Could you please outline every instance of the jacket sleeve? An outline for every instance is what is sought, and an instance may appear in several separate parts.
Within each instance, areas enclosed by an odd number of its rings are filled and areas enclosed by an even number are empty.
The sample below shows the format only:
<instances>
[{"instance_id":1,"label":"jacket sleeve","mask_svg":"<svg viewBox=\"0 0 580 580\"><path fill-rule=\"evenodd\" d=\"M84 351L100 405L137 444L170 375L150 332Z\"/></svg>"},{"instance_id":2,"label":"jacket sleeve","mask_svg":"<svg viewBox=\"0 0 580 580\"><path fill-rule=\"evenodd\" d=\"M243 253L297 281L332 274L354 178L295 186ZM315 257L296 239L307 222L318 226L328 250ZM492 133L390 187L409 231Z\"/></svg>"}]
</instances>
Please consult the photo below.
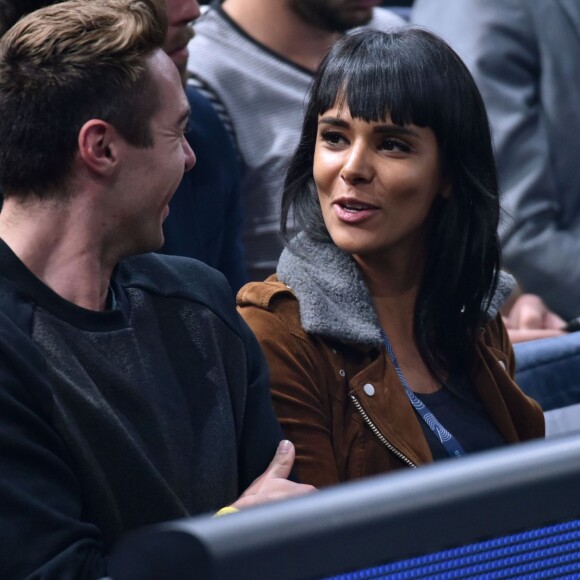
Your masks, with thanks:
<instances>
[{"instance_id":1,"label":"jacket sleeve","mask_svg":"<svg viewBox=\"0 0 580 580\"><path fill-rule=\"evenodd\" d=\"M549 306L566 319L578 315L578 289L580 285L580 269L577 258L580 248L580 238L575 230L567 229L563 223L569 218L562 200L580 195L578 183L558 173L558 147L571 147L571 142L551 142L548 132L548 124L554 110L564 119L565 112L557 104L558 95L567 88L543 79L546 65L542 53L544 49L538 35L540 25L532 14L541 3L518 0L447 0L444 10L436 0L416 0L411 19L441 36L459 53L471 71L484 99L492 128L499 176L502 192L502 205L506 211L500 231L506 267L514 274L525 291L540 294ZM577 59L574 51L561 46L559 59ZM560 35L562 29L551 21L545 24ZM556 13L561 9L550 4L550 9ZM567 82L569 86L579 79L570 78Z\"/></svg>"},{"instance_id":2,"label":"jacket sleeve","mask_svg":"<svg viewBox=\"0 0 580 580\"><path fill-rule=\"evenodd\" d=\"M81 500L81 490L63 444L47 420L51 400L40 401L43 389L42 364L40 360L27 356L29 352L16 346L11 336L12 346L8 346L4 339L0 345L0 520L0 578L93 579L105 576L106 562L100 532L95 526L83 521L83 504Z\"/></svg>"},{"instance_id":3,"label":"jacket sleeve","mask_svg":"<svg viewBox=\"0 0 580 580\"><path fill-rule=\"evenodd\" d=\"M331 439L330 418L331 414L328 408L328 402L321 394L320 386L325 379L322 375L320 361L314 346L297 328L295 332L279 314L254 306L245 306L238 309L256 336L268 362L272 397L276 413L286 437L292 441L296 448L296 464L299 481L319 487L340 482Z\"/></svg>"}]
</instances>

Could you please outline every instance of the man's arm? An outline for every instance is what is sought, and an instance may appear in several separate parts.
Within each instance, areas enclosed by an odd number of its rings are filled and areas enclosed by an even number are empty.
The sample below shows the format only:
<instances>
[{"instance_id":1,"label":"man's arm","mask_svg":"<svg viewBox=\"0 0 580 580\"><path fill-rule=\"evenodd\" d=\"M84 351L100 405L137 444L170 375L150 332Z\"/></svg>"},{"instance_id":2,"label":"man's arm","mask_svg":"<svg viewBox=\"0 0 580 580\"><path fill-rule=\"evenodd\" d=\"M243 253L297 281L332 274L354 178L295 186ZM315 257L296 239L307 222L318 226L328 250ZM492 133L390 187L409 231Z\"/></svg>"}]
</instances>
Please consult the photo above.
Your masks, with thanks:
<instances>
[{"instance_id":1,"label":"man's arm","mask_svg":"<svg viewBox=\"0 0 580 580\"><path fill-rule=\"evenodd\" d=\"M63 443L50 425L47 417L52 403L49 397L42 401L42 362L34 356L26 357L31 351L25 347L20 349L12 334L12 349L3 341L0 347L0 505L0 578L91 579L102 577L106 568L103 544L99 530L95 526L83 521L82 492Z\"/></svg>"}]
</instances>

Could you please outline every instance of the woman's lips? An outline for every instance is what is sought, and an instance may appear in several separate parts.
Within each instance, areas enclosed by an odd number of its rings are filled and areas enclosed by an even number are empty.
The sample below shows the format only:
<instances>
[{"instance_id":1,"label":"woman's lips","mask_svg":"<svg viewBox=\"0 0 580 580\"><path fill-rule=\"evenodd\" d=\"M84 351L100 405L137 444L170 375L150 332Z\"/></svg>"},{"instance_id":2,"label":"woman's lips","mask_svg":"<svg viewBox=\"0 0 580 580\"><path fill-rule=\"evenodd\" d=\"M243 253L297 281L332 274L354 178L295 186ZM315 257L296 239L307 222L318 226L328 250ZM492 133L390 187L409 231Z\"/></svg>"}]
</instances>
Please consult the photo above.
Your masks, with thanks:
<instances>
[{"instance_id":1,"label":"woman's lips","mask_svg":"<svg viewBox=\"0 0 580 580\"><path fill-rule=\"evenodd\" d=\"M335 214L339 220L350 224L359 223L369 218L378 212L379 208L375 206L357 201L344 200L340 200L333 203L333 207Z\"/></svg>"}]
</instances>

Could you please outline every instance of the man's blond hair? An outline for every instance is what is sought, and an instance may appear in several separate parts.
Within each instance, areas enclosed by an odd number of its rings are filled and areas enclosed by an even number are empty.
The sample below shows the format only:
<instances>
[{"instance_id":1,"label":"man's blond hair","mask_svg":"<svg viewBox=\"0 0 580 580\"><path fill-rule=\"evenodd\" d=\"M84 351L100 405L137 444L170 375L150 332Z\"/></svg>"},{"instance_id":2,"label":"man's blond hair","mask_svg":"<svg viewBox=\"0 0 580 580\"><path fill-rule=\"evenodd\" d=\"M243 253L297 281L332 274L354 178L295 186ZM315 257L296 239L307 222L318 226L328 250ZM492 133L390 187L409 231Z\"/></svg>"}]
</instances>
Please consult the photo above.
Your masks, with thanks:
<instances>
[{"instance_id":1,"label":"man's blond hair","mask_svg":"<svg viewBox=\"0 0 580 580\"><path fill-rule=\"evenodd\" d=\"M158 95L148 75L147 58L163 45L167 24L163 4L158 0L67 0L30 13L15 24L0 41L0 187L6 195L52 197L63 187L77 148L78 131L88 119L98 118L111 123L130 144L147 148L152 145L150 120L158 105Z\"/></svg>"}]
</instances>

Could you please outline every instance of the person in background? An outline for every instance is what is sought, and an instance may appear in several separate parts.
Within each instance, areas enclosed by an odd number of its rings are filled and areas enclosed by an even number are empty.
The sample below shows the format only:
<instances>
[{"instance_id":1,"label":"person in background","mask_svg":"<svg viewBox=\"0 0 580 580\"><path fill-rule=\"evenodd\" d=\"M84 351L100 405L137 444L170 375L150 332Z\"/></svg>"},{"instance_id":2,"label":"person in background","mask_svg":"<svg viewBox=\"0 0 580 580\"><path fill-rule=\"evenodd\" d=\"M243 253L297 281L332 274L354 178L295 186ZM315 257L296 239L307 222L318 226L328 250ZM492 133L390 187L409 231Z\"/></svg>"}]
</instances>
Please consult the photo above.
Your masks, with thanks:
<instances>
[{"instance_id":1,"label":"person in background","mask_svg":"<svg viewBox=\"0 0 580 580\"><path fill-rule=\"evenodd\" d=\"M72 0L45 7L22 18L0 40L0 186L5 196L0 218L0 487L0 577L5 578L100 578L107 575L107 556L113 543L126 532L137 527L227 507L231 510L311 491L311 487L287 480L295 456L292 444L283 440L270 400L266 365L256 340L235 311L228 285L220 274L200 262L186 258L146 253L161 247L170 198L196 158L184 136L191 110L175 65L162 49L167 26L162 4L152 0Z\"/></svg>"},{"instance_id":2,"label":"person in background","mask_svg":"<svg viewBox=\"0 0 580 580\"><path fill-rule=\"evenodd\" d=\"M577 88L580 84L580 5L576 0L553 0L541 2L522 0L416 0L412 13L412 21L429 29L441 36L458 52L472 73L484 99L492 127L503 204L507 215L500 232L505 265L515 276L524 291L539 295L551 310L564 319L580 316L580 182L577 177L580 123Z\"/></svg>"},{"instance_id":3,"label":"person in background","mask_svg":"<svg viewBox=\"0 0 580 580\"><path fill-rule=\"evenodd\" d=\"M194 83L213 103L225 124L230 129L243 165L241 192L245 222L243 240L247 270L250 280L261 280L274 272L283 244L278 234L279 210L283 179L289 161L298 141L305 97L319 63L331 44L353 28L361 26L385 29L402 24L403 20L390 11L378 7L380 0L363 3L341 0L226 0L212 3L205 14L195 24L196 33L190 44L189 68Z\"/></svg>"},{"instance_id":4,"label":"person in background","mask_svg":"<svg viewBox=\"0 0 580 580\"><path fill-rule=\"evenodd\" d=\"M515 362L510 341L498 310L510 290L513 278L500 272L498 187L486 111L474 81L457 55L442 41L425 31L409 28L387 33L367 29L338 40L321 65L309 97L300 141L286 176L282 205L282 231L288 233L286 221L292 211L301 230L282 253L275 277L246 285L238 294L238 309L256 335L268 360L275 409L285 432L296 445L298 474L303 482L323 486L544 436L544 419L539 405L524 394L513 381Z\"/></svg>"},{"instance_id":5,"label":"person in background","mask_svg":"<svg viewBox=\"0 0 580 580\"><path fill-rule=\"evenodd\" d=\"M192 112L186 131L186 140L196 152L198 162L193 169L185 174L170 203L170 214L163 224L165 241L160 251L166 254L194 257L223 272L235 293L247 281L241 240L242 214L240 191L240 167L232 141L209 101L192 86L185 87ZM186 83L187 44L194 34L191 24L201 14L197 0L165 0L168 26L163 48L178 68L184 84ZM22 16L37 9L56 3L55 0L0 0L0 34L6 31Z\"/></svg>"},{"instance_id":6,"label":"person in background","mask_svg":"<svg viewBox=\"0 0 580 580\"><path fill-rule=\"evenodd\" d=\"M192 111L186 134L187 139L197 156L196 166L185 174L171 202L170 214L164 224L165 243L161 249L163 253L196 258L223 272L235 293L248 280L244 263L244 252L241 239L243 222L242 201L240 189L241 169L232 140L208 99L189 84L185 89ZM198 0L165 0L169 24L163 48L178 68L184 84L187 78L188 43L194 34L191 25L200 15Z\"/></svg>"}]
</instances>

